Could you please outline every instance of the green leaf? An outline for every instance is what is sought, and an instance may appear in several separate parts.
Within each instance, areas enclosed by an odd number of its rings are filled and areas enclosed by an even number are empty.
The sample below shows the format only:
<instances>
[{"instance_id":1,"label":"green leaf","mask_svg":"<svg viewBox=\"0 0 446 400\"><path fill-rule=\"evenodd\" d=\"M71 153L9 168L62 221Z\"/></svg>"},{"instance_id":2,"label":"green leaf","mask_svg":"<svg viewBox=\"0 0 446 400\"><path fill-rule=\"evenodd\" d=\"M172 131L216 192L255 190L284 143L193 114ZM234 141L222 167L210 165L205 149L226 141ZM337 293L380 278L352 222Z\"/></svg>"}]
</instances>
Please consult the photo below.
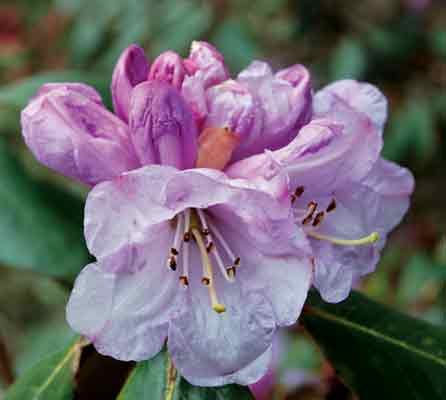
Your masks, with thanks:
<instances>
[{"instance_id":1,"label":"green leaf","mask_svg":"<svg viewBox=\"0 0 446 400\"><path fill-rule=\"evenodd\" d=\"M340 376L357 392L361 400L392 399L423 399L438 400L446 398L446 329L401 314L385 306L370 300L358 293L352 293L346 301L338 304L328 304L322 301L318 294L311 292L302 320L305 327L320 345Z\"/></svg>"},{"instance_id":2,"label":"green leaf","mask_svg":"<svg viewBox=\"0 0 446 400\"><path fill-rule=\"evenodd\" d=\"M195 387L191 385L184 379L180 377L170 360L167 351L163 350L154 359L144 362L139 363L130 374L124 387L116 400L137 400L142 399L177 400L251 400L253 398L248 389L244 387L236 385L232 385L216 388Z\"/></svg>"},{"instance_id":3,"label":"green leaf","mask_svg":"<svg viewBox=\"0 0 446 400\"><path fill-rule=\"evenodd\" d=\"M346 38L335 48L330 65L330 73L331 79L335 80L348 78L353 79L360 79L363 77L367 64L367 59L366 54L359 40Z\"/></svg>"},{"instance_id":4,"label":"green leaf","mask_svg":"<svg viewBox=\"0 0 446 400\"><path fill-rule=\"evenodd\" d=\"M10 388L3 400L69 400L74 399L74 378L77 371L81 353L84 343L77 338L76 341L72 342L68 347L61 351L49 356L42 360L29 370Z\"/></svg>"},{"instance_id":5,"label":"green leaf","mask_svg":"<svg viewBox=\"0 0 446 400\"><path fill-rule=\"evenodd\" d=\"M84 242L82 228L83 204L81 200L48 183L34 181L26 172L22 166L10 153L4 141L0 139L0 238L0 263L12 267L26 269L56 277L71 278L75 276L88 260L88 255Z\"/></svg>"}]
</instances>

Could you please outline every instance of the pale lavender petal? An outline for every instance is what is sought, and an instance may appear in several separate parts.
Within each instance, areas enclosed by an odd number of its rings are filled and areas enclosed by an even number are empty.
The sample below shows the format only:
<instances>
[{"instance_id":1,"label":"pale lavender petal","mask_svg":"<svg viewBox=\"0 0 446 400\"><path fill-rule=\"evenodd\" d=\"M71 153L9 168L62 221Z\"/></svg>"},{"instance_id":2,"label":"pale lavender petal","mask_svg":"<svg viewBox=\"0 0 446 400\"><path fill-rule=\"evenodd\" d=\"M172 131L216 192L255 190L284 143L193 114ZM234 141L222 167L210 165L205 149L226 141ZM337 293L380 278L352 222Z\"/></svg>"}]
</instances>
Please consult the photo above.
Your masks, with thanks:
<instances>
[{"instance_id":1,"label":"pale lavender petal","mask_svg":"<svg viewBox=\"0 0 446 400\"><path fill-rule=\"evenodd\" d=\"M203 73L199 71L192 76L185 76L183 83L181 93L184 98L190 106L194 116L194 118L199 128L201 129L204 121L208 113L208 108L206 98L206 89L203 82Z\"/></svg>"},{"instance_id":2,"label":"pale lavender petal","mask_svg":"<svg viewBox=\"0 0 446 400\"><path fill-rule=\"evenodd\" d=\"M179 169L192 168L195 164L197 153L197 128L190 109L176 89L167 83L158 81L149 81L139 85L133 90L131 102L131 110L129 120L130 130L133 143L141 163L146 164L160 164L174 166Z\"/></svg>"},{"instance_id":3,"label":"pale lavender petal","mask_svg":"<svg viewBox=\"0 0 446 400\"><path fill-rule=\"evenodd\" d=\"M90 339L97 350L102 354L126 361L130 360L139 361L151 358L161 350L167 336L168 322L180 305L178 282L176 275L166 273L165 258L171 236L169 224L163 231L159 231L157 236L147 237L145 263L133 272L125 273L112 273L100 263L88 265L77 278L67 308L67 318L70 325L74 330Z\"/></svg>"},{"instance_id":4,"label":"pale lavender petal","mask_svg":"<svg viewBox=\"0 0 446 400\"><path fill-rule=\"evenodd\" d=\"M259 240L248 240L241 231L236 229L228 220L231 216L225 215L226 220L221 220L218 225L233 250L241 259L240 266L237 270L237 280L243 281L243 286L251 291L261 291L272 305L274 317L278 326L288 326L296 323L306 299L312 280L313 269L310 259L309 252L306 248L305 239L297 240L299 228L292 229L292 221L283 221L282 227L269 236L270 243L275 243L272 249ZM271 232L265 225L265 232ZM307 250L309 255L304 255ZM290 229L286 227L290 223Z\"/></svg>"},{"instance_id":5,"label":"pale lavender petal","mask_svg":"<svg viewBox=\"0 0 446 400\"><path fill-rule=\"evenodd\" d=\"M232 132L238 135L241 141L240 146L242 149L251 136L257 137L262 129L263 119L262 109L258 105L249 91L237 82L232 80L228 80L223 83L214 86L207 90L206 94L208 113L203 127L227 128ZM240 150L237 149L235 153Z\"/></svg>"},{"instance_id":6,"label":"pale lavender petal","mask_svg":"<svg viewBox=\"0 0 446 400\"><path fill-rule=\"evenodd\" d=\"M22 111L21 119L23 134L26 142L38 160L50 168L92 186L99 182L110 179L124 172L138 167L138 162L129 138L127 126L119 119L96 102L89 96L85 96L77 90L73 91L70 86L61 86L38 96Z\"/></svg>"},{"instance_id":7,"label":"pale lavender petal","mask_svg":"<svg viewBox=\"0 0 446 400\"><path fill-rule=\"evenodd\" d=\"M211 86L223 82L229 78L229 74L224 62L223 55L217 51L215 47L206 42L200 41L193 41L191 47L189 57L184 62L189 75L194 75L200 71L201 73L203 84L206 89Z\"/></svg>"},{"instance_id":8,"label":"pale lavender petal","mask_svg":"<svg viewBox=\"0 0 446 400\"><path fill-rule=\"evenodd\" d=\"M340 246L313 239L312 246L315 253L315 285L320 291L323 298L330 302L338 302L347 297L352 285L361 277L373 271L379 259L380 250L384 247L387 235L401 220L409 207L409 197L413 189L413 179L409 171L385 160L380 159L367 177L360 183L350 185L334 193L336 201L336 209L326 217L317 232L338 238L355 239L366 236L373 232L378 232L381 238L377 243L361 246ZM321 203L320 199L315 200Z\"/></svg>"},{"instance_id":9,"label":"pale lavender petal","mask_svg":"<svg viewBox=\"0 0 446 400\"><path fill-rule=\"evenodd\" d=\"M92 87L85 84L79 83L73 83L69 82L67 83L63 83L47 83L41 86L38 90L35 97L33 99L40 96L48 93L53 90L62 89L67 91L76 92L88 98L101 106L103 103L100 94Z\"/></svg>"},{"instance_id":10,"label":"pale lavender petal","mask_svg":"<svg viewBox=\"0 0 446 400\"><path fill-rule=\"evenodd\" d=\"M131 94L134 87L138 84L146 80L149 70L149 65L144 52L144 49L134 44L126 48L121 55L115 67L112 78L111 90L112 94L113 104L115 112L123 121L127 122L129 118Z\"/></svg>"},{"instance_id":11,"label":"pale lavender petal","mask_svg":"<svg viewBox=\"0 0 446 400\"><path fill-rule=\"evenodd\" d=\"M198 279L192 278L186 311L172 320L169 329L168 348L178 372L192 384L202 386L219 386L232 383L247 384L254 383L266 373L271 357L271 344L275 329L275 322L270 303L259 293L245 291L237 282L233 284L226 284L218 288L220 299L226 307L226 313L218 314L210 307L207 289L200 284Z\"/></svg>"},{"instance_id":12,"label":"pale lavender petal","mask_svg":"<svg viewBox=\"0 0 446 400\"><path fill-rule=\"evenodd\" d=\"M266 149L275 150L288 144L296 135L299 128L307 123L311 116L312 99L310 78L307 70L302 65L296 65L274 75L268 64L263 62L254 61L244 70L238 76L237 80L251 91L258 101L263 110L264 118L263 130L260 136L251 139L249 149L239 155L239 159L259 153Z\"/></svg>"},{"instance_id":13,"label":"pale lavender petal","mask_svg":"<svg viewBox=\"0 0 446 400\"><path fill-rule=\"evenodd\" d=\"M371 121L381 134L387 119L387 99L379 89L368 83L360 82L353 80L340 80L328 85L318 92L315 101L315 111L319 114L325 114L329 113L336 108L334 103L339 102L344 102L354 110L363 114Z\"/></svg>"},{"instance_id":14,"label":"pale lavender petal","mask_svg":"<svg viewBox=\"0 0 446 400\"><path fill-rule=\"evenodd\" d=\"M180 91L182 85L185 74L185 69L183 65L183 61L181 57L176 53L172 51L166 51L158 56L151 65L150 70L148 77L148 80L157 80L162 81L168 83L172 85Z\"/></svg>"}]
</instances>

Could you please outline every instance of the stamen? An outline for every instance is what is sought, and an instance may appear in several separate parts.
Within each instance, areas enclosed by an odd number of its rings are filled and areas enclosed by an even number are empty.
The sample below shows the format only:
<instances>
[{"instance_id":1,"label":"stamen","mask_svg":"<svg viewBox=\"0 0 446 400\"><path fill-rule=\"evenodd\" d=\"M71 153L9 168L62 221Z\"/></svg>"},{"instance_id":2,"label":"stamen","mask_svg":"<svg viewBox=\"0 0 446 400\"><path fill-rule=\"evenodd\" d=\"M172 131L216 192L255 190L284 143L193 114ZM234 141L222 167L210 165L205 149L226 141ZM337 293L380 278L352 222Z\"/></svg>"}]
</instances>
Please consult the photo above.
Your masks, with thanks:
<instances>
[{"instance_id":1,"label":"stamen","mask_svg":"<svg viewBox=\"0 0 446 400\"><path fill-rule=\"evenodd\" d=\"M306 224L310 223L317 208L317 203L313 201L309 201L311 202L308 205L308 212L307 214L302 221L303 226L304 225L308 225Z\"/></svg>"},{"instance_id":2,"label":"stamen","mask_svg":"<svg viewBox=\"0 0 446 400\"><path fill-rule=\"evenodd\" d=\"M181 248L181 234L183 222L183 217L180 213L177 217L177 224L175 232L173 244L170 250L170 255L168 258L167 262L167 266L174 272L177 268L177 256L179 255L179 251Z\"/></svg>"},{"instance_id":3,"label":"stamen","mask_svg":"<svg viewBox=\"0 0 446 400\"><path fill-rule=\"evenodd\" d=\"M291 196L291 202L294 203L297 199L298 198L304 193L304 187L302 186L298 186L295 191Z\"/></svg>"},{"instance_id":4,"label":"stamen","mask_svg":"<svg viewBox=\"0 0 446 400\"><path fill-rule=\"evenodd\" d=\"M191 215L190 209L185 209L185 222L183 238L183 243L184 241L183 248L183 273L180 278L180 282L186 287L188 286L189 266L189 252L190 230L190 213Z\"/></svg>"},{"instance_id":5,"label":"stamen","mask_svg":"<svg viewBox=\"0 0 446 400\"><path fill-rule=\"evenodd\" d=\"M225 306L219 302L216 291L213 281L213 276L212 265L204 242L200 232L197 228L192 228L192 233L195 239L201 255L202 260L203 268L206 272L205 276L203 276L202 282L207 285L211 301L212 307L217 313L222 313L226 311Z\"/></svg>"},{"instance_id":6,"label":"stamen","mask_svg":"<svg viewBox=\"0 0 446 400\"><path fill-rule=\"evenodd\" d=\"M326 210L328 212L334 211L336 208L336 200L333 198L327 207Z\"/></svg>"},{"instance_id":7,"label":"stamen","mask_svg":"<svg viewBox=\"0 0 446 400\"><path fill-rule=\"evenodd\" d=\"M239 266L240 264L240 257L235 257L235 256L228 244L221 233L215 225L209 221L208 224L211 230L223 247L226 253L230 259L234 260L234 266Z\"/></svg>"},{"instance_id":8,"label":"stamen","mask_svg":"<svg viewBox=\"0 0 446 400\"><path fill-rule=\"evenodd\" d=\"M312 226L316 227L317 226L323 221L325 215L324 211L317 213L313 221Z\"/></svg>"},{"instance_id":9,"label":"stamen","mask_svg":"<svg viewBox=\"0 0 446 400\"><path fill-rule=\"evenodd\" d=\"M353 240L337 238L321 234L314 232L307 232L308 235L316 239L321 240L325 240L338 245L355 246L372 244L378 241L380 237L378 232L373 232L369 235L358 239L353 239Z\"/></svg>"}]
</instances>

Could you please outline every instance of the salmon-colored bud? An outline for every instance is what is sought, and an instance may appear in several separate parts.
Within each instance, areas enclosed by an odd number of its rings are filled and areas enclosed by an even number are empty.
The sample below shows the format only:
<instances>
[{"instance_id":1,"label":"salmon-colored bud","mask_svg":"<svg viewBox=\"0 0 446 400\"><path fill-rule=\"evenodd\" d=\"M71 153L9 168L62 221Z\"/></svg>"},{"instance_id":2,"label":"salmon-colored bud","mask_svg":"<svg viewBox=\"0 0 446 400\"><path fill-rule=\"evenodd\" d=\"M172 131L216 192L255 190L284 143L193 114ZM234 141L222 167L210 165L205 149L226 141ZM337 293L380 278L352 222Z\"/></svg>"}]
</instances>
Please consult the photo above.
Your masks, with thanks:
<instances>
[{"instance_id":1,"label":"salmon-colored bud","mask_svg":"<svg viewBox=\"0 0 446 400\"><path fill-rule=\"evenodd\" d=\"M223 170L231 158L233 152L240 142L240 138L227 128L205 128L199 137L198 144L198 156L196 166L198 168L210 168L219 170Z\"/></svg>"}]
</instances>

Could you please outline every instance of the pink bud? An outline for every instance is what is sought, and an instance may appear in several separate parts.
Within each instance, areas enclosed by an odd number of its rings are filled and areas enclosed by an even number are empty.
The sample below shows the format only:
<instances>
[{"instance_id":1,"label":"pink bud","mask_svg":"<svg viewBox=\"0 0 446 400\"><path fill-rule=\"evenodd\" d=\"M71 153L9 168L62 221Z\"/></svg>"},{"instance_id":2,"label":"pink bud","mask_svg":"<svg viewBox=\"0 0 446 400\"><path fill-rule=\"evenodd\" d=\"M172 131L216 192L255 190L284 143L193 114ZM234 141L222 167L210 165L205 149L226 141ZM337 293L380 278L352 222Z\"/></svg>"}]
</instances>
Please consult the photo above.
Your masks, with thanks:
<instances>
[{"instance_id":1,"label":"pink bud","mask_svg":"<svg viewBox=\"0 0 446 400\"><path fill-rule=\"evenodd\" d=\"M116 115L126 122L128 121L130 101L132 89L138 84L146 80L149 70L149 65L143 49L136 45L131 45L123 51L115 67L113 74L111 87L113 104Z\"/></svg>"},{"instance_id":2,"label":"pink bud","mask_svg":"<svg viewBox=\"0 0 446 400\"><path fill-rule=\"evenodd\" d=\"M157 57L151 66L150 71L148 76L148 80L157 80L166 82L172 85L178 89L180 89L185 75L185 69L183 65L183 61L181 57L176 53L172 51L166 51Z\"/></svg>"}]
</instances>

